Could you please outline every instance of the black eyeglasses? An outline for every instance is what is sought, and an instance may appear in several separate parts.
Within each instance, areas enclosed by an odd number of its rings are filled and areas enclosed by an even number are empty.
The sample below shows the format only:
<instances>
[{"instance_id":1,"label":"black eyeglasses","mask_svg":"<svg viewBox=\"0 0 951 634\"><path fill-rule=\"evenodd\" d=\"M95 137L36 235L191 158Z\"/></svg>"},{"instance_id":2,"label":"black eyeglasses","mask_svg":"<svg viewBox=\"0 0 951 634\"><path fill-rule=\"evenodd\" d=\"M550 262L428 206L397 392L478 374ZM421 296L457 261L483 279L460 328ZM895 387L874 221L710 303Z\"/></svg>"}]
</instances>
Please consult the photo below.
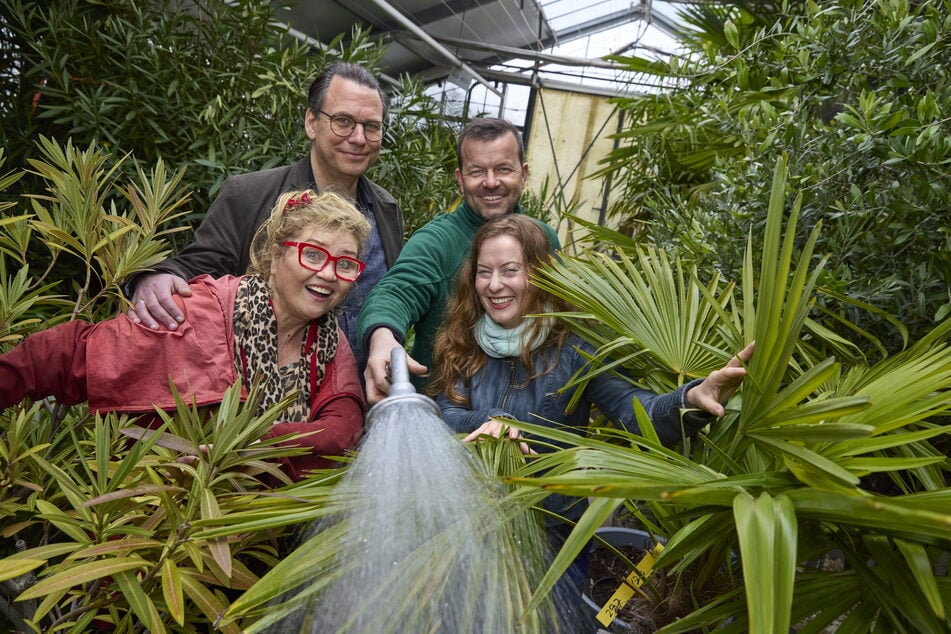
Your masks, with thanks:
<instances>
[{"instance_id":1,"label":"black eyeglasses","mask_svg":"<svg viewBox=\"0 0 951 634\"><path fill-rule=\"evenodd\" d=\"M346 256L333 256L325 249L319 246L304 242L284 241L282 246L297 247L299 255L299 264L306 269L318 272L322 271L329 263L334 263L334 271L337 278L346 281L353 282L360 276L365 267L365 263L357 259Z\"/></svg>"},{"instance_id":2,"label":"black eyeglasses","mask_svg":"<svg viewBox=\"0 0 951 634\"><path fill-rule=\"evenodd\" d=\"M340 114L331 114L319 109L319 113L329 117L332 132L337 136L345 138L350 136L354 131L359 123L363 128L363 134L366 139L372 141L377 141L381 139L384 127L383 121L370 121L358 122L349 116Z\"/></svg>"}]
</instances>

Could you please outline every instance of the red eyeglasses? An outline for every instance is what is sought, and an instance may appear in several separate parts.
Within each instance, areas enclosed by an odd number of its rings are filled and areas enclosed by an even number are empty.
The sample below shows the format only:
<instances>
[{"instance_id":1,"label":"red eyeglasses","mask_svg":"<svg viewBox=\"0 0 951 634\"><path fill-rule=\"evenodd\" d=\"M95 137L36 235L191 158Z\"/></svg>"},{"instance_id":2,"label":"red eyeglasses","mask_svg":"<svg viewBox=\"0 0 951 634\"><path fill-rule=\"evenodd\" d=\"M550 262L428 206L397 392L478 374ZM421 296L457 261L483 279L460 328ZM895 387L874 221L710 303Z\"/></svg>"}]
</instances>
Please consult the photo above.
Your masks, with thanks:
<instances>
[{"instance_id":1,"label":"red eyeglasses","mask_svg":"<svg viewBox=\"0 0 951 634\"><path fill-rule=\"evenodd\" d=\"M317 272L321 271L330 263L334 263L334 273L338 279L351 282L355 281L361 274L365 267L365 263L357 259L347 256L333 256L325 249L317 245L304 242L285 241L282 246L297 247L299 256L299 262L302 267Z\"/></svg>"}]
</instances>

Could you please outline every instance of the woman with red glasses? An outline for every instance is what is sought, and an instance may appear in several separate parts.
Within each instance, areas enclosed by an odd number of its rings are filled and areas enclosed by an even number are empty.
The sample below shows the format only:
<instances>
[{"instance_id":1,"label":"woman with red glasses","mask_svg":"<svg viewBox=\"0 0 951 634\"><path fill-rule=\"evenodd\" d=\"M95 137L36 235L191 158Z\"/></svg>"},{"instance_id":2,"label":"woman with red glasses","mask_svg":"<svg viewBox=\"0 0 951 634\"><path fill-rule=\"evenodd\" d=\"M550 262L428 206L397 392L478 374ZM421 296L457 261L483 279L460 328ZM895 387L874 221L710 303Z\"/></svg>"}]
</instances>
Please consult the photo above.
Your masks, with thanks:
<instances>
[{"instance_id":1,"label":"woman with red glasses","mask_svg":"<svg viewBox=\"0 0 951 634\"><path fill-rule=\"evenodd\" d=\"M91 411L154 414L156 409L173 410L176 404L170 381L186 401L200 406L220 404L226 390L240 379L244 387L256 382L262 393L258 414L293 393L297 396L267 437L277 437L299 432L315 432L292 442L311 448L310 454L288 458L283 467L296 480L307 470L330 465L322 456L338 455L355 446L361 434L366 407L354 357L347 341L338 328L335 311L365 267L358 257L370 230L368 221L349 201L332 192L297 191L280 196L269 220L260 227L252 244L251 263L247 276L215 278L205 275L192 279L189 296L175 296L187 319L176 331L154 330L134 323L124 314L95 325L75 320L32 335L10 352L0 355L0 408L49 396L66 405L88 402Z\"/></svg>"}]
</instances>

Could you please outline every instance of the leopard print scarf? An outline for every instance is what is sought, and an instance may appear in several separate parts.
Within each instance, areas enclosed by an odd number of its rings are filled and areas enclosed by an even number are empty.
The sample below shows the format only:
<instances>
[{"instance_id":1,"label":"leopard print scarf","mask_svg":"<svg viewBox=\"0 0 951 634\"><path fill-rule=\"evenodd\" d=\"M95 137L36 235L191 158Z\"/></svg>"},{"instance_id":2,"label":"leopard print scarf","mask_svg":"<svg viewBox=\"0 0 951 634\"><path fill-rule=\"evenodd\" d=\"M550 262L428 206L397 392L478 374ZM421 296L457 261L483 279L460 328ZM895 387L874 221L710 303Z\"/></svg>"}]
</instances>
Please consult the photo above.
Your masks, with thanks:
<instances>
[{"instance_id":1,"label":"leopard print scarf","mask_svg":"<svg viewBox=\"0 0 951 634\"><path fill-rule=\"evenodd\" d=\"M249 387L256 378L260 380L263 397L257 413L260 414L292 392L297 391L297 397L283 415L286 420L305 421L310 419L310 398L322 382L327 364L335 355L338 344L337 318L333 311L311 322L301 345L301 356L298 361L283 367L278 367L277 358L278 329L270 298L270 289L265 280L249 274L240 281L234 308L234 331L235 363L238 373Z\"/></svg>"}]
</instances>

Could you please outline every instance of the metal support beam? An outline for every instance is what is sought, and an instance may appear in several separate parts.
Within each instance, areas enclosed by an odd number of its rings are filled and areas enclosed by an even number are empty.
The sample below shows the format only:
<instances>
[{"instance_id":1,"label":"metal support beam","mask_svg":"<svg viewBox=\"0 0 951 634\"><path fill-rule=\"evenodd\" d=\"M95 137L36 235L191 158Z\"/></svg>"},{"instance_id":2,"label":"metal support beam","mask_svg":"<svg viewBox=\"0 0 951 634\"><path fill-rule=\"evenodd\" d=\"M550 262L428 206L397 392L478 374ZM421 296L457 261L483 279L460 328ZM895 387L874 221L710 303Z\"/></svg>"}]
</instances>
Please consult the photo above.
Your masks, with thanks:
<instances>
[{"instance_id":1,"label":"metal support beam","mask_svg":"<svg viewBox=\"0 0 951 634\"><path fill-rule=\"evenodd\" d=\"M650 20L651 12L642 5L635 5L626 9L609 14L602 15L594 19L579 23L569 27L561 29L557 34L558 38L563 41L568 41L605 30L616 25L637 20Z\"/></svg>"},{"instance_id":2,"label":"metal support beam","mask_svg":"<svg viewBox=\"0 0 951 634\"><path fill-rule=\"evenodd\" d=\"M435 40L398 10L384 0L371 0L375 5L384 11L435 50L450 63L453 67L458 68L486 87L491 92L501 97L502 93L492 84L442 45Z\"/></svg>"},{"instance_id":3,"label":"metal support beam","mask_svg":"<svg viewBox=\"0 0 951 634\"><path fill-rule=\"evenodd\" d=\"M540 52L528 49L491 44L447 36L439 36L437 40L454 46L471 50L495 52L502 54L498 57L505 59L518 58L569 66L595 67L609 69L619 69L618 64L599 58L582 58L558 55Z\"/></svg>"}]
</instances>

